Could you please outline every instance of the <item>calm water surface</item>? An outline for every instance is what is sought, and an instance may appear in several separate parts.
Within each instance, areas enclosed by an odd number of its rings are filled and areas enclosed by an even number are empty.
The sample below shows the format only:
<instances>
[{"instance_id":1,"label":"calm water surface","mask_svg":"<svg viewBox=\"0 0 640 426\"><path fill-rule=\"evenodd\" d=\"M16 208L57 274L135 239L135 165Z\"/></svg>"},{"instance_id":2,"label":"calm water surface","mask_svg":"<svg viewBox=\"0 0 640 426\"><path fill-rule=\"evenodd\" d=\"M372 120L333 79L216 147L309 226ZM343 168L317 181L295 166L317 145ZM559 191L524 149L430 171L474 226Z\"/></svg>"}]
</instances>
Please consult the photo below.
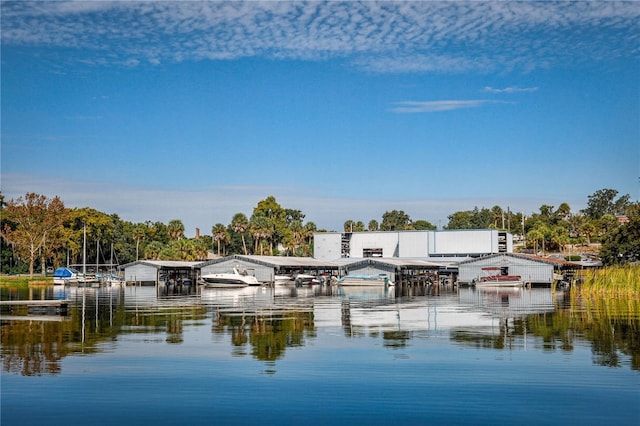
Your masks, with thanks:
<instances>
[{"instance_id":1,"label":"calm water surface","mask_svg":"<svg viewBox=\"0 0 640 426\"><path fill-rule=\"evenodd\" d=\"M160 289L141 287L90 289L34 289L27 294L2 289L2 299L68 298L73 302L67 316L44 315L21 308L2 312L1 425L95 425L306 424L531 424L640 425L640 301L613 301L571 300L569 293L553 293L548 289L481 291L465 288L434 293L421 289L397 298L393 290L324 287L304 288L284 287L269 288L221 289Z\"/></svg>"}]
</instances>

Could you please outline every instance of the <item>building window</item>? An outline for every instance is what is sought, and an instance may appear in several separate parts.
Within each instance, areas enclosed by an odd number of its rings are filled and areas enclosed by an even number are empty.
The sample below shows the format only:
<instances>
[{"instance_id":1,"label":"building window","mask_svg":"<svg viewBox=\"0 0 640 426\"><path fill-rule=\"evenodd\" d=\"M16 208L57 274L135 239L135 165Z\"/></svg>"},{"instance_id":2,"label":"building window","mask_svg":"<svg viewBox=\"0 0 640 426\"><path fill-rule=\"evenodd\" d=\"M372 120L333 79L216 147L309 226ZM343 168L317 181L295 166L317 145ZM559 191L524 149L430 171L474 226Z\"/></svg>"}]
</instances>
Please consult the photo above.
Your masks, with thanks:
<instances>
[{"instance_id":1,"label":"building window","mask_svg":"<svg viewBox=\"0 0 640 426\"><path fill-rule=\"evenodd\" d=\"M370 257L383 257L383 249L381 248L364 248L363 251L363 257L367 258Z\"/></svg>"}]
</instances>

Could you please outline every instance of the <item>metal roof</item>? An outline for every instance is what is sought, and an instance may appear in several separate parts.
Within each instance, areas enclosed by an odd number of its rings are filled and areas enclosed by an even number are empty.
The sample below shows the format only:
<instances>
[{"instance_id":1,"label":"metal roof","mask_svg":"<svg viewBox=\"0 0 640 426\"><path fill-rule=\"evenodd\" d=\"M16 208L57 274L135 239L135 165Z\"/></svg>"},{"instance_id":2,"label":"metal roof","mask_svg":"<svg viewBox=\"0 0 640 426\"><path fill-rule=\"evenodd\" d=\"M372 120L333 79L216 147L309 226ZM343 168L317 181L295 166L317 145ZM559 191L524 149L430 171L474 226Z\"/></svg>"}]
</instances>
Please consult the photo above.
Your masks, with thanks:
<instances>
[{"instance_id":1,"label":"metal roof","mask_svg":"<svg viewBox=\"0 0 640 426\"><path fill-rule=\"evenodd\" d=\"M483 260L499 257L511 257L529 260L536 262L543 263L551 264L557 267L571 267L575 268L579 266L575 264L577 263L567 261L562 259L542 257L533 255L517 253L499 253L472 259L461 262L460 261L460 265L472 263Z\"/></svg>"},{"instance_id":2,"label":"metal roof","mask_svg":"<svg viewBox=\"0 0 640 426\"><path fill-rule=\"evenodd\" d=\"M120 269L122 269L134 266L140 264L154 267L158 269L165 268L193 268L203 262L177 261L153 260L141 260L133 262L120 266Z\"/></svg>"},{"instance_id":3,"label":"metal roof","mask_svg":"<svg viewBox=\"0 0 640 426\"><path fill-rule=\"evenodd\" d=\"M198 263L199 267L223 262L235 259L242 260L276 268L288 267L293 268L319 268L334 269L338 267L337 263L329 261L323 261L309 257L268 256L254 255L233 255L221 258Z\"/></svg>"}]
</instances>

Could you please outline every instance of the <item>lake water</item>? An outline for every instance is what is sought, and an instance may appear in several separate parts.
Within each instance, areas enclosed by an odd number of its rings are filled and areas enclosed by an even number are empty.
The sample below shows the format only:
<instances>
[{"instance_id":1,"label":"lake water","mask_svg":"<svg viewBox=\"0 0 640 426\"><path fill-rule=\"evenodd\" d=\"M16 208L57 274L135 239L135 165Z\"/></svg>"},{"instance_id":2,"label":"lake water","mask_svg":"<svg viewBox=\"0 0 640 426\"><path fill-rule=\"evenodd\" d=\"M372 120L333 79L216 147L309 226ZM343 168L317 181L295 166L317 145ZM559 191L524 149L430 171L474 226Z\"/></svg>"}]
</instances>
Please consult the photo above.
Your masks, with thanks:
<instances>
[{"instance_id":1,"label":"lake water","mask_svg":"<svg viewBox=\"0 0 640 426\"><path fill-rule=\"evenodd\" d=\"M1 425L177 425L250 424L269 425L364 424L368 425L483 424L523 425L528 424L640 425L640 319L638 301L608 301L572 300L569 294L546 289L482 291L471 288L433 290L411 289L396 298L395 290L324 287L302 288L284 287L273 288L219 289L160 289L141 287L89 289L33 289L26 293L2 289L2 299L69 298L72 302L67 316L28 314L25 307L2 313Z\"/></svg>"}]
</instances>

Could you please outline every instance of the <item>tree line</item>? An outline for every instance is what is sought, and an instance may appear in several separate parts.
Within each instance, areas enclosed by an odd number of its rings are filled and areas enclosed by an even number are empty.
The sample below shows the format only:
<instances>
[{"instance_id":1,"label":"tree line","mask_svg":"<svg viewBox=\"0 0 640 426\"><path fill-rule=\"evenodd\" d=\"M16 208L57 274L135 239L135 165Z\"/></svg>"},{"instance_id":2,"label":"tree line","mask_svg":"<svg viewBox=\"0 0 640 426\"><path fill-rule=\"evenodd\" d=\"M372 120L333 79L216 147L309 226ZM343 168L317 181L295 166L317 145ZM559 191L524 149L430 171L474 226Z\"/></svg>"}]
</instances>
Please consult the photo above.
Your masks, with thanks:
<instances>
[{"instance_id":1,"label":"tree line","mask_svg":"<svg viewBox=\"0 0 640 426\"><path fill-rule=\"evenodd\" d=\"M240 212L233 215L229 224L215 223L210 234L185 239L183 221L174 219L165 224L161 222L134 223L121 220L117 214L107 214L91 208L66 208L60 197L49 198L41 194L29 193L6 202L0 193L0 234L2 241L0 256L2 273L44 273L47 269L67 265L80 265L85 259L87 267L123 264L141 259L164 260L205 260L210 250L219 255L242 254L313 256L313 234L320 231L313 222L306 221L303 211L281 207L273 195L259 201L249 216ZM558 206L542 205L539 211L528 216L497 206L456 212L448 216L449 221L444 229L499 229L511 232L528 247L536 252L563 251L568 244L588 244L595 241L602 242L602 259L607 264L640 261L640 207L638 202L631 203L628 195L618 196L618 190L602 189L589 196L586 210L574 213L566 202ZM413 220L402 209L384 212L381 222L371 219L366 227L363 221L346 220L343 232L411 230L432 230L438 228L424 219Z\"/></svg>"}]
</instances>

